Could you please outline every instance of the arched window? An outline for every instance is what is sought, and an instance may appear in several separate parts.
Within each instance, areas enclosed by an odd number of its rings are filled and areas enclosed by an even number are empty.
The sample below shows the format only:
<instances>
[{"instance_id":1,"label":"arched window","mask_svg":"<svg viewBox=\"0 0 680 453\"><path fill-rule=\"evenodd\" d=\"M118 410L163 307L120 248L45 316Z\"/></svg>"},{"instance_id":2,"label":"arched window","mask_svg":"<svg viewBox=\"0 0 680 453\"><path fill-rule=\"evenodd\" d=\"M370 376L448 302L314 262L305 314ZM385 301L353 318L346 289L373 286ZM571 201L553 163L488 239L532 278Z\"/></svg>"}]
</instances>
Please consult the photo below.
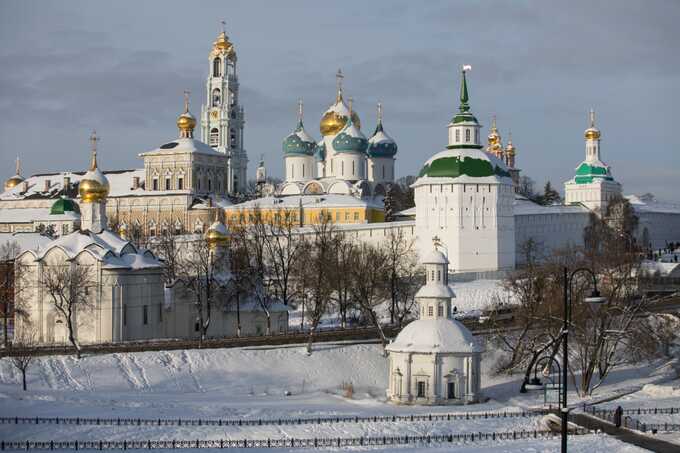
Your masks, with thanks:
<instances>
[{"instance_id":1,"label":"arched window","mask_svg":"<svg viewBox=\"0 0 680 453\"><path fill-rule=\"evenodd\" d=\"M210 132L209 142L211 147L215 147L219 146L219 130L216 128L212 128Z\"/></svg>"},{"instance_id":2,"label":"arched window","mask_svg":"<svg viewBox=\"0 0 680 453\"><path fill-rule=\"evenodd\" d=\"M341 176L344 176L344 160L341 160Z\"/></svg>"},{"instance_id":3,"label":"arched window","mask_svg":"<svg viewBox=\"0 0 680 453\"><path fill-rule=\"evenodd\" d=\"M460 130L458 129L456 129L455 134L455 140L456 142L460 142Z\"/></svg>"},{"instance_id":4,"label":"arched window","mask_svg":"<svg viewBox=\"0 0 680 453\"><path fill-rule=\"evenodd\" d=\"M355 173L355 163L356 162L352 161L352 174L354 177Z\"/></svg>"},{"instance_id":5,"label":"arched window","mask_svg":"<svg viewBox=\"0 0 680 453\"><path fill-rule=\"evenodd\" d=\"M209 177L207 180L208 190L210 193L212 190L212 181Z\"/></svg>"},{"instance_id":6,"label":"arched window","mask_svg":"<svg viewBox=\"0 0 680 453\"><path fill-rule=\"evenodd\" d=\"M221 74L221 63L219 58L215 58L213 61L213 77L219 77Z\"/></svg>"},{"instance_id":7,"label":"arched window","mask_svg":"<svg viewBox=\"0 0 680 453\"><path fill-rule=\"evenodd\" d=\"M231 148L235 148L236 146L236 132L234 128L230 129L230 146Z\"/></svg>"},{"instance_id":8,"label":"arched window","mask_svg":"<svg viewBox=\"0 0 680 453\"><path fill-rule=\"evenodd\" d=\"M466 143L469 143L470 141L470 129L466 129L465 132L465 139Z\"/></svg>"},{"instance_id":9,"label":"arched window","mask_svg":"<svg viewBox=\"0 0 680 453\"><path fill-rule=\"evenodd\" d=\"M217 107L220 105L221 95L219 88L215 88L212 93L212 105L213 107Z\"/></svg>"}]
</instances>

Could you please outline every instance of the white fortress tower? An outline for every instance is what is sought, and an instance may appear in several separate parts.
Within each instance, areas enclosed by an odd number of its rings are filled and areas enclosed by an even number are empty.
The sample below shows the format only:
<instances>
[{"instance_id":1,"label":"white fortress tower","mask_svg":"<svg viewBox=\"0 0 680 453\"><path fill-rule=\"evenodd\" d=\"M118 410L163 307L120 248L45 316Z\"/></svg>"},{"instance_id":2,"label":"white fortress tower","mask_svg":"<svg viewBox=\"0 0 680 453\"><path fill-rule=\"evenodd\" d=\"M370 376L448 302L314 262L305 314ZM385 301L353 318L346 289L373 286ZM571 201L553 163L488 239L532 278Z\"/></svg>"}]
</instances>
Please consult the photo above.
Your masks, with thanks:
<instances>
[{"instance_id":1,"label":"white fortress tower","mask_svg":"<svg viewBox=\"0 0 680 453\"><path fill-rule=\"evenodd\" d=\"M600 157L600 131L595 126L595 115L592 109L589 116L589 127L584 134L586 145L586 159L577 167L575 177L565 183L565 200L566 204L580 203L597 213L604 213L610 200L616 197L620 197L622 192L620 184L613 179L610 167L603 162Z\"/></svg>"},{"instance_id":2,"label":"white fortress tower","mask_svg":"<svg viewBox=\"0 0 680 453\"><path fill-rule=\"evenodd\" d=\"M418 250L428 250L433 239L438 237L447 252L453 272L481 272L513 269L515 261L515 239L513 205L514 195L513 183L505 163L493 155L483 151L480 141L480 125L470 110L465 71L470 68L465 66L462 74L459 111L448 125L449 144L445 150L436 154L426 162L413 186L415 190L416 218L416 234L418 242Z\"/></svg>"},{"instance_id":3,"label":"white fortress tower","mask_svg":"<svg viewBox=\"0 0 680 453\"><path fill-rule=\"evenodd\" d=\"M237 58L234 47L223 30L218 36L209 55L209 73L206 84L206 103L202 106L201 121L202 141L217 151L227 155L227 193L232 195L241 192L246 184L246 174L248 161L247 154L243 147L244 109L239 103L239 85L236 68Z\"/></svg>"}]
</instances>

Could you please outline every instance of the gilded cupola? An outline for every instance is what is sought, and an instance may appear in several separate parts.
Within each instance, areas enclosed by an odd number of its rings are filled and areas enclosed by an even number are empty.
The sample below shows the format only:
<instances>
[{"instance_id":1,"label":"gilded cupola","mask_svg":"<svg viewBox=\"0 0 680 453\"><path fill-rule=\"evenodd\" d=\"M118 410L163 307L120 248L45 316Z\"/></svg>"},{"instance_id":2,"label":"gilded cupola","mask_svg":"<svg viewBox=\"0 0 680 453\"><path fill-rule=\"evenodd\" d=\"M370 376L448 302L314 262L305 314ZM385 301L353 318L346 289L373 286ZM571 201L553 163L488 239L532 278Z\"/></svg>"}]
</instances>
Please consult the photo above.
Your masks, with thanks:
<instances>
[{"instance_id":1,"label":"gilded cupola","mask_svg":"<svg viewBox=\"0 0 680 453\"><path fill-rule=\"evenodd\" d=\"M177 126L179 130L180 138L193 138L193 132L196 125L196 120L194 116L189 112L189 92L185 90L184 95L184 112L178 117L177 122Z\"/></svg>"},{"instance_id":2,"label":"gilded cupola","mask_svg":"<svg viewBox=\"0 0 680 453\"><path fill-rule=\"evenodd\" d=\"M16 163L16 174L5 181L4 186L5 190L11 189L15 187L24 181L24 179L21 175L20 160L17 156Z\"/></svg>"},{"instance_id":3,"label":"gilded cupola","mask_svg":"<svg viewBox=\"0 0 680 453\"><path fill-rule=\"evenodd\" d=\"M229 239L229 235L228 231L226 227L223 223L219 221L215 221L209 228L205 235L205 238L211 248L222 246L226 245Z\"/></svg>"},{"instance_id":4,"label":"gilded cupola","mask_svg":"<svg viewBox=\"0 0 680 453\"><path fill-rule=\"evenodd\" d=\"M586 140L600 140L600 130L595 127L595 115L594 110L591 109L589 113L589 128L585 130L584 136Z\"/></svg>"},{"instance_id":5,"label":"gilded cupola","mask_svg":"<svg viewBox=\"0 0 680 453\"><path fill-rule=\"evenodd\" d=\"M338 134L345 126L351 114L353 124L358 128L361 128L360 120L356 112L350 110L343 100L342 80L344 76L339 68L336 77L337 92L335 102L324 114L320 123L320 131L323 136L329 136Z\"/></svg>"},{"instance_id":6,"label":"gilded cupola","mask_svg":"<svg viewBox=\"0 0 680 453\"><path fill-rule=\"evenodd\" d=\"M229 40L229 38L226 34L225 30L223 29L214 42L209 56L211 60L212 59L218 56L225 56L232 61L236 61L236 54L234 45ZM222 21L223 28L226 22Z\"/></svg>"},{"instance_id":7,"label":"gilded cupola","mask_svg":"<svg viewBox=\"0 0 680 453\"><path fill-rule=\"evenodd\" d=\"M108 196L110 188L108 180L98 167L97 162L97 143L99 140L94 130L90 138L92 149L92 155L90 168L79 182L79 192L82 202L88 203L95 202L100 202Z\"/></svg>"},{"instance_id":8,"label":"gilded cupola","mask_svg":"<svg viewBox=\"0 0 680 453\"><path fill-rule=\"evenodd\" d=\"M488 139L488 143L486 151L494 155L499 158L503 158L503 149L501 137L498 131L496 123L496 119L495 114L492 118L492 122L489 134L487 138Z\"/></svg>"}]
</instances>

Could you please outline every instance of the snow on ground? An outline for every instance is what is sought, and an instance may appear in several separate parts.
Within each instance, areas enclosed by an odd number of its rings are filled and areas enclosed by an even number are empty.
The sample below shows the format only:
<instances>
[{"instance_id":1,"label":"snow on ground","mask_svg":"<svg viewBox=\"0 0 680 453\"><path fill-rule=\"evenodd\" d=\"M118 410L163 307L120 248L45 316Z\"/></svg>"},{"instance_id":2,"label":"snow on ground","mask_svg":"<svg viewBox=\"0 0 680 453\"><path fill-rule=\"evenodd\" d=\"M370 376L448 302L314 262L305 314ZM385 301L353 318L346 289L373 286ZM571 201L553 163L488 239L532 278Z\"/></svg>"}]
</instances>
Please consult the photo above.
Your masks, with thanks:
<instances>
[{"instance_id":1,"label":"snow on ground","mask_svg":"<svg viewBox=\"0 0 680 453\"><path fill-rule=\"evenodd\" d=\"M540 392L518 395L518 377L492 377L487 370L493 365L493 351L484 362L483 388L490 400L482 404L459 407L425 407L395 406L384 401L387 382L387 362L377 344L327 344L316 345L314 353L309 357L302 346L170 351L88 356L79 361L69 356L39 357L29 371L28 392L21 392L19 376L6 359L0 359L0 416L124 418L288 418L339 415L374 415L454 412L517 411L543 403ZM218 439L235 439L419 435L540 429L539 417L511 418L458 420L448 422L365 422L355 423L254 426L170 426L154 427L66 425L0 425L0 440L45 439L77 440ZM559 444L558 438L528 441L468 443L454 446L458 451L555 451ZM628 388L631 382L639 386L662 379L666 370L660 363L612 374L612 385L602 388L602 394ZM589 435L572 439L573 451L643 451L626 446L607 436ZM346 399L340 389L344 381L354 385L354 398ZM371 451L420 451L420 447L380 447ZM422 447L422 451L451 451L451 445Z\"/></svg>"}]
</instances>

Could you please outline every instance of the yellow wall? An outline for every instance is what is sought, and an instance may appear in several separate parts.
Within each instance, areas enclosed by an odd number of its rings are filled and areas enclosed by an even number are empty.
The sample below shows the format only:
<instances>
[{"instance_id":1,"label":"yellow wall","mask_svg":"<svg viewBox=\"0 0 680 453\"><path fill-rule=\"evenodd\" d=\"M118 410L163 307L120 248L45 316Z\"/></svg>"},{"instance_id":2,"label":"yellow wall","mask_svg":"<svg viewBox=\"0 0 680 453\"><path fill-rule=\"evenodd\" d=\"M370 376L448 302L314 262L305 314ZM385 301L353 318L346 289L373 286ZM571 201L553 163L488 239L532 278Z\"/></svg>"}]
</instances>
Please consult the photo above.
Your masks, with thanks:
<instances>
[{"instance_id":1,"label":"yellow wall","mask_svg":"<svg viewBox=\"0 0 680 453\"><path fill-rule=\"evenodd\" d=\"M385 217L383 211L375 208L359 207L344 207L340 208L303 208L303 225L318 224L322 213L330 215L333 223L340 224L349 224L364 223L383 222ZM286 212L290 214L292 222L299 223L299 208L292 208L288 209L276 208L242 209L235 209L225 209L225 218L228 226L241 224L252 223L256 212L259 212L265 222L270 222L278 217L283 218Z\"/></svg>"}]
</instances>

